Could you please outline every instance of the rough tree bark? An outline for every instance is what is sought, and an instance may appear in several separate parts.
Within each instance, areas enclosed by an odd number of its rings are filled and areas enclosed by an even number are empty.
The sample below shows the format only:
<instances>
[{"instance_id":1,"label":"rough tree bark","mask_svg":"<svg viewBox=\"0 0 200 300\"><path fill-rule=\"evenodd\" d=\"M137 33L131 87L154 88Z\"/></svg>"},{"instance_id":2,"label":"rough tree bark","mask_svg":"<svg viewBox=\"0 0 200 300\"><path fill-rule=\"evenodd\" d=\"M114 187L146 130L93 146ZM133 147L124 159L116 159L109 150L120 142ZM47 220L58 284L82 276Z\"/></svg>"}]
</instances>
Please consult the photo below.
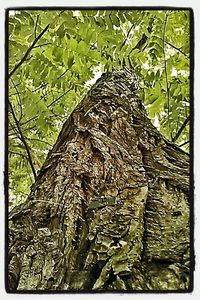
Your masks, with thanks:
<instances>
[{"instance_id":1,"label":"rough tree bark","mask_svg":"<svg viewBox=\"0 0 200 300\"><path fill-rule=\"evenodd\" d=\"M8 290L104 290L187 290L190 284L189 207L189 156L176 146L165 139L150 122L140 99L135 94L135 80L129 69L103 74L65 123L52 150L50 151L27 200L10 213L9 248L9 263Z\"/></svg>"}]
</instances>

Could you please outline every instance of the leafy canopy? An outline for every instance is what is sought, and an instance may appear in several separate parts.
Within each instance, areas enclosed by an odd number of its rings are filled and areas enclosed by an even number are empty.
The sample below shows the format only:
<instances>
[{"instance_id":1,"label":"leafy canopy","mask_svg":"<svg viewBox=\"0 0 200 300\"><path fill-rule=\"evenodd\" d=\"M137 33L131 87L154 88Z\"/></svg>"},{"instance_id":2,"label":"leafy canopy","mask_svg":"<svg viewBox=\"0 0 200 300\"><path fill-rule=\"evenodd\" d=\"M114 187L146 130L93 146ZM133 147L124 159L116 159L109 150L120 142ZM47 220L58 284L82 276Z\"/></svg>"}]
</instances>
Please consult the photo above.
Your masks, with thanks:
<instances>
[{"instance_id":1,"label":"leafy canopy","mask_svg":"<svg viewBox=\"0 0 200 300\"><path fill-rule=\"evenodd\" d=\"M103 72L110 71L114 68L121 68L125 65L133 69L138 79L139 85L138 92L142 98L147 109L149 116L164 136L180 145L186 150L188 149L190 92L189 88L190 46L189 32L190 28L190 11L185 10L50 10L22 10L18 11L9 11L8 25L9 35L9 178L11 206L16 204L25 199L33 182L37 172L41 167L48 152L54 143L63 123L81 100L97 77Z\"/></svg>"}]
</instances>

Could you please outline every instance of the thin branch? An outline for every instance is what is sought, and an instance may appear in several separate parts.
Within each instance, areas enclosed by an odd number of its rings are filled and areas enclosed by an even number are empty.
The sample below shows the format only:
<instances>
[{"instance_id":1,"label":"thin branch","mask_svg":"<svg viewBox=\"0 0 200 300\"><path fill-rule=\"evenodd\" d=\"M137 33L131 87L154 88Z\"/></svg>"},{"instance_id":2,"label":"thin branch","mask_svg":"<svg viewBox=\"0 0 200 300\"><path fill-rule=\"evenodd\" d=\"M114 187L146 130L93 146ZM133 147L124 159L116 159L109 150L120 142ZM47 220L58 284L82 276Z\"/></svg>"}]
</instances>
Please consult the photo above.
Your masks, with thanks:
<instances>
[{"instance_id":1,"label":"thin branch","mask_svg":"<svg viewBox=\"0 0 200 300\"><path fill-rule=\"evenodd\" d=\"M67 68L62 74L57 77L57 81L59 79L66 74L69 70L69 68ZM74 61L72 65L73 67L74 63Z\"/></svg>"},{"instance_id":2,"label":"thin branch","mask_svg":"<svg viewBox=\"0 0 200 300\"><path fill-rule=\"evenodd\" d=\"M163 37L163 48L164 62L165 78L166 82L167 96L167 101L168 117L168 124L170 130L169 113L170 115L170 94L168 78L167 69L167 65L165 49L165 38L167 23L168 15L166 12L165 23L164 21Z\"/></svg>"},{"instance_id":3,"label":"thin branch","mask_svg":"<svg viewBox=\"0 0 200 300\"><path fill-rule=\"evenodd\" d=\"M10 97L18 95L18 93L16 92L11 94L8 96ZM20 92L19 91L19 95L24 94L24 92Z\"/></svg>"},{"instance_id":4,"label":"thin branch","mask_svg":"<svg viewBox=\"0 0 200 300\"><path fill-rule=\"evenodd\" d=\"M179 123L180 119L180 114L178 114L178 118L176 126L176 133L178 130L179 125L180 121Z\"/></svg>"},{"instance_id":5,"label":"thin branch","mask_svg":"<svg viewBox=\"0 0 200 300\"><path fill-rule=\"evenodd\" d=\"M172 138L172 141L175 142L179 137L187 125L187 124L190 120L190 114L184 121L183 123L176 134L175 137Z\"/></svg>"},{"instance_id":6,"label":"thin branch","mask_svg":"<svg viewBox=\"0 0 200 300\"><path fill-rule=\"evenodd\" d=\"M46 141L40 140L41 139L31 138L27 138L28 140L33 141L44 143L49 146L52 147L53 145Z\"/></svg>"},{"instance_id":7,"label":"thin branch","mask_svg":"<svg viewBox=\"0 0 200 300\"><path fill-rule=\"evenodd\" d=\"M46 107L48 108L54 104L64 96L71 90L73 89L71 88L69 89L60 96L57 98Z\"/></svg>"},{"instance_id":8,"label":"thin branch","mask_svg":"<svg viewBox=\"0 0 200 300\"><path fill-rule=\"evenodd\" d=\"M33 56L32 54L31 56L25 59L26 62L30 60Z\"/></svg>"},{"instance_id":9,"label":"thin branch","mask_svg":"<svg viewBox=\"0 0 200 300\"><path fill-rule=\"evenodd\" d=\"M27 159L27 156L24 154L17 152L13 152L15 151L8 150L8 154L9 153L16 155L22 156L23 158Z\"/></svg>"},{"instance_id":10,"label":"thin branch","mask_svg":"<svg viewBox=\"0 0 200 300\"><path fill-rule=\"evenodd\" d=\"M39 115L35 116L26 121L22 123L19 124L22 126L32 121L36 120L39 116L37 116Z\"/></svg>"},{"instance_id":11,"label":"thin branch","mask_svg":"<svg viewBox=\"0 0 200 300\"><path fill-rule=\"evenodd\" d=\"M179 145L179 147L181 147L191 142L189 141L191 140L187 141Z\"/></svg>"},{"instance_id":12,"label":"thin branch","mask_svg":"<svg viewBox=\"0 0 200 300\"><path fill-rule=\"evenodd\" d=\"M37 26L39 18L39 14L38 16L37 14L35 27L34 31L35 35L35 40L37 36Z\"/></svg>"},{"instance_id":13,"label":"thin branch","mask_svg":"<svg viewBox=\"0 0 200 300\"><path fill-rule=\"evenodd\" d=\"M31 155L28 144L27 143L22 132L21 128L17 119L15 115L15 113L11 103L9 102L11 101L8 102L10 107L11 111L12 114L18 130L20 137L21 140L23 144L28 156L28 160L32 171L35 179L36 181L36 175L37 177L36 173L33 163Z\"/></svg>"},{"instance_id":14,"label":"thin branch","mask_svg":"<svg viewBox=\"0 0 200 300\"><path fill-rule=\"evenodd\" d=\"M48 45L49 45L53 44L49 42L48 43L44 43L33 47L33 49L37 48Z\"/></svg>"},{"instance_id":15,"label":"thin branch","mask_svg":"<svg viewBox=\"0 0 200 300\"><path fill-rule=\"evenodd\" d=\"M9 127L12 127L10 128L9 129L9 133L11 131L15 132L13 134L12 132L8 135L10 136L12 134L16 136L18 138L19 138L18 134L19 134L16 127L10 122L12 121L9 121Z\"/></svg>"},{"instance_id":16,"label":"thin branch","mask_svg":"<svg viewBox=\"0 0 200 300\"><path fill-rule=\"evenodd\" d=\"M22 111L22 102L20 94L18 88L12 78L11 77L11 81L17 93L18 99L20 101L18 101L20 109L20 113L19 122L21 119L23 114Z\"/></svg>"},{"instance_id":17,"label":"thin branch","mask_svg":"<svg viewBox=\"0 0 200 300\"><path fill-rule=\"evenodd\" d=\"M189 56L186 54L179 48L175 46L169 42L165 41L166 45L167 44L182 54L187 58L189 59Z\"/></svg>"},{"instance_id":18,"label":"thin branch","mask_svg":"<svg viewBox=\"0 0 200 300\"><path fill-rule=\"evenodd\" d=\"M11 130L15 131L15 134L18 135L18 131L17 127L16 127L10 122L9 121L9 126L10 126L12 127L8 130L11 131ZM29 131L32 130L36 130L36 125L34 125L29 127L23 128L23 132ZM21 127L30 121L32 121L33 118L32 118L27 121L23 123L20 123L20 127ZM34 118L36 119L40 116L36 116Z\"/></svg>"},{"instance_id":19,"label":"thin branch","mask_svg":"<svg viewBox=\"0 0 200 300\"><path fill-rule=\"evenodd\" d=\"M38 37L35 38L35 39L24 55L21 60L17 63L11 72L9 73L8 78L10 78L13 74L22 64L27 58L29 54L34 47L38 41L44 34L48 29L50 24L48 24L38 36Z\"/></svg>"},{"instance_id":20,"label":"thin branch","mask_svg":"<svg viewBox=\"0 0 200 300\"><path fill-rule=\"evenodd\" d=\"M47 83L43 84L42 84L34 90L31 92L35 92L42 88L47 86L49 84Z\"/></svg>"}]
</instances>

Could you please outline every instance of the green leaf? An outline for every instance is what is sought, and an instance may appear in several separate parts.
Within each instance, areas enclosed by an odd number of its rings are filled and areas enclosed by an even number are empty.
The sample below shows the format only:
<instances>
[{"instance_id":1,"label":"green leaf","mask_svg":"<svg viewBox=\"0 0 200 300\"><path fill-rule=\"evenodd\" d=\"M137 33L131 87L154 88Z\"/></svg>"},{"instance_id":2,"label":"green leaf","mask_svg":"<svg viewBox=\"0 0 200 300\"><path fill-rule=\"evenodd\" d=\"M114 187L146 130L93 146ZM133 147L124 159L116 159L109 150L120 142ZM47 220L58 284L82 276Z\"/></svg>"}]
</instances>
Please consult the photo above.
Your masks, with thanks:
<instances>
[{"instance_id":1,"label":"green leaf","mask_svg":"<svg viewBox=\"0 0 200 300\"><path fill-rule=\"evenodd\" d=\"M70 69L72 66L74 62L74 57L75 56L71 55L68 60L68 68Z\"/></svg>"},{"instance_id":2,"label":"green leaf","mask_svg":"<svg viewBox=\"0 0 200 300\"><path fill-rule=\"evenodd\" d=\"M88 46L84 41L80 41L77 47L77 52L80 54L86 55L87 54L89 50Z\"/></svg>"},{"instance_id":3,"label":"green leaf","mask_svg":"<svg viewBox=\"0 0 200 300\"><path fill-rule=\"evenodd\" d=\"M111 13L110 17L112 21L113 24L118 27L120 26L120 21L118 17L116 16L115 12L113 13Z\"/></svg>"},{"instance_id":4,"label":"green leaf","mask_svg":"<svg viewBox=\"0 0 200 300\"><path fill-rule=\"evenodd\" d=\"M124 15L123 11L119 11L118 15L121 22L124 23L126 19Z\"/></svg>"},{"instance_id":5,"label":"green leaf","mask_svg":"<svg viewBox=\"0 0 200 300\"><path fill-rule=\"evenodd\" d=\"M70 9L64 10L17 10L9 19L9 71L15 67L29 48L35 38L35 28L37 19L37 37L49 23L49 28L30 52L26 61L22 63L12 76L20 95L20 102L13 84L9 81L9 96L13 104L17 118L20 119L20 103L22 102L23 115L20 123L26 122L22 126L23 134L29 138L41 139L53 145L64 122L77 104L82 100L88 89L85 84L93 78L98 71L112 71L113 67L117 69L127 66L133 66L133 71L136 76L140 86L138 93L145 102L149 116L153 122L156 115L159 119L161 131L167 139L177 132L177 126L184 122L185 114L189 114L190 108L190 60L171 46L166 45L167 72L170 91L170 114L168 118L168 104L166 98L166 76L164 68L164 61L162 41L166 11L162 10L145 10L135 8L126 10L100 9L78 11ZM168 10L169 15L166 29L165 40L183 51L188 55L190 50L190 12L186 10L175 10ZM28 161L20 156L11 155L9 159L10 177L10 187L15 198L15 202L24 200L20 193L25 191L29 193L32 173ZM34 162L38 170L44 161L48 148L45 148L45 143L33 142L29 139L29 146L33 154ZM21 143L16 135L10 140L8 148L14 152L23 151ZM148 38L142 49L131 51L145 33ZM48 109L46 107L70 88L73 89ZM180 137L180 142L188 140L188 127ZM149 24L153 21L150 34L148 31ZM127 39L126 37L132 25L134 25Z\"/></svg>"},{"instance_id":6,"label":"green leaf","mask_svg":"<svg viewBox=\"0 0 200 300\"><path fill-rule=\"evenodd\" d=\"M62 48L60 48L56 46L53 48L53 49L52 53L56 61L57 61L61 62L62 60L63 51Z\"/></svg>"},{"instance_id":7,"label":"green leaf","mask_svg":"<svg viewBox=\"0 0 200 300\"><path fill-rule=\"evenodd\" d=\"M78 44L76 39L72 38L70 40L69 38L66 42L66 45L69 50L72 51L76 51L77 47L77 43Z\"/></svg>"},{"instance_id":8,"label":"green leaf","mask_svg":"<svg viewBox=\"0 0 200 300\"><path fill-rule=\"evenodd\" d=\"M62 38L65 36L65 24L64 23L62 24L61 25L58 29L57 32L56 32L59 37Z\"/></svg>"}]
</instances>

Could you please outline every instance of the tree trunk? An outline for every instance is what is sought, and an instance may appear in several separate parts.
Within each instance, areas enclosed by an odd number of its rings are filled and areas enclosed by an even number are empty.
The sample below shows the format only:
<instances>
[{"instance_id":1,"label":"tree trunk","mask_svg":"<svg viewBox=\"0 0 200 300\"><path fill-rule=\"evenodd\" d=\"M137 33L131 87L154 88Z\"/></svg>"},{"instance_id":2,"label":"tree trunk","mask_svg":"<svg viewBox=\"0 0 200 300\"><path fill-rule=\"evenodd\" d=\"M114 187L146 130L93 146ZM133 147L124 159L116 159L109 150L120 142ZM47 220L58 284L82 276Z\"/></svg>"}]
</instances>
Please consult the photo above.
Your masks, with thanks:
<instances>
[{"instance_id":1,"label":"tree trunk","mask_svg":"<svg viewBox=\"0 0 200 300\"><path fill-rule=\"evenodd\" d=\"M104 290L137 290L188 290L190 286L189 195L189 156L176 146L165 139L151 123L139 98L135 93L135 80L130 71L126 69L107 73L101 77L65 123L52 150L50 151L27 200L10 212L9 249L9 262L8 291L21 290Z\"/></svg>"}]
</instances>

